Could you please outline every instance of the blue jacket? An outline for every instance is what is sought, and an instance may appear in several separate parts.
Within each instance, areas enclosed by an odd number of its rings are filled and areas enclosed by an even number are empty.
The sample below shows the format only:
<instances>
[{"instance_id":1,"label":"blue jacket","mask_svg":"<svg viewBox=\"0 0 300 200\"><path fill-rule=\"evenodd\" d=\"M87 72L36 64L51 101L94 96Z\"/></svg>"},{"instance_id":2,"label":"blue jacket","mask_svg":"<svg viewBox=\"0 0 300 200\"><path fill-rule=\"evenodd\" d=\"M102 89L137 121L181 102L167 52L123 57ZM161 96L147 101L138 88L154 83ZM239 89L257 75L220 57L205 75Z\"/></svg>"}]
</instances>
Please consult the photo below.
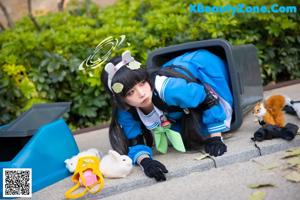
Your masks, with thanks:
<instances>
[{"instance_id":1,"label":"blue jacket","mask_svg":"<svg viewBox=\"0 0 300 200\"><path fill-rule=\"evenodd\" d=\"M202 118L199 122L201 124L203 135L208 135L215 132L220 132L228 130L231 118L233 99L228 84L228 78L227 67L223 61L220 58L206 50L198 50L196 51L186 53L169 61L162 66L164 67L174 65L179 65L185 67L196 77L204 83L206 83L212 87L219 96L222 101L222 105L214 106L202 113ZM203 85L192 82L187 82L185 79L173 77L156 76L154 85L159 94L159 96L166 104L170 105L178 106L182 108L193 108L202 103L206 96ZM117 116L117 120L127 138L131 139L141 134L141 121L135 120L131 113L124 110L118 110ZM147 154L152 158L152 150L150 147L143 145L136 145L129 148L128 156L136 163L137 158L142 154ZM177 120L182 117L182 112L177 112L175 113L168 113L167 118ZM172 129L180 131L180 123L176 123L172 125ZM175 68L178 71L187 75L187 74L179 69ZM227 127L225 122L227 119Z\"/></svg>"}]
</instances>

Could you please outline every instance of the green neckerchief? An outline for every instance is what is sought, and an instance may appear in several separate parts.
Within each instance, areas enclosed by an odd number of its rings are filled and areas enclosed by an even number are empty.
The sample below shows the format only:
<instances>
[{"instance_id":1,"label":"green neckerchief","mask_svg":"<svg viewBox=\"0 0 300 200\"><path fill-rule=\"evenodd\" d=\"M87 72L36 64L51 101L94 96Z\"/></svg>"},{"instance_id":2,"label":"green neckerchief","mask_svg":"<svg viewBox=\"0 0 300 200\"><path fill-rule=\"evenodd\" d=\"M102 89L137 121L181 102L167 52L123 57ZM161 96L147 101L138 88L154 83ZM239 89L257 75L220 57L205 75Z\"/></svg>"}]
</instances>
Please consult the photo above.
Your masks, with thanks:
<instances>
[{"instance_id":1,"label":"green neckerchief","mask_svg":"<svg viewBox=\"0 0 300 200\"><path fill-rule=\"evenodd\" d=\"M180 133L177 132L170 129L171 125L168 125L164 127L161 126L157 127L153 130L156 149L160 152L162 153L166 153L168 148L168 140L169 140L173 147L178 151L182 152L186 152L182 138Z\"/></svg>"}]
</instances>

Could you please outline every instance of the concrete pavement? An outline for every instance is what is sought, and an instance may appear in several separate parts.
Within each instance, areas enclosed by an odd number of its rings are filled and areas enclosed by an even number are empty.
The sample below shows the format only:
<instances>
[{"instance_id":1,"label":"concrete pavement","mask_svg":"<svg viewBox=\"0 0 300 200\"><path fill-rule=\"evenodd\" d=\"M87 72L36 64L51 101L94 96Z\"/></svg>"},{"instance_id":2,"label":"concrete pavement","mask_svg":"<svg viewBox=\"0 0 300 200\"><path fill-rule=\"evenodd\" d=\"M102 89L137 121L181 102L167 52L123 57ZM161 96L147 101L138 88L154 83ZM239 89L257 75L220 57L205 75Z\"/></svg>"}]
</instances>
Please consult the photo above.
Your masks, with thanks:
<instances>
[{"instance_id":1,"label":"concrete pavement","mask_svg":"<svg viewBox=\"0 0 300 200\"><path fill-rule=\"evenodd\" d=\"M278 199L293 200L299 199L300 193L300 183L294 183L287 180L284 176L289 173L287 161L280 158L285 154L284 150L276 153L252 159L249 161L241 163L237 163L220 168L214 168L208 171L202 172L194 172L189 174L189 175L177 178L170 178L168 181L137 189L104 198L106 200L112 200L116 199L121 200L125 200L129 199L134 200L144 200L163 199L176 200L180 199L199 200L214 200L218 199L225 200L234 200L249 199L252 194L259 191L265 193L265 200L274 200ZM249 186L253 184L270 184L270 187L255 188L253 189ZM274 162L274 169L268 169L268 166Z\"/></svg>"},{"instance_id":2,"label":"concrete pavement","mask_svg":"<svg viewBox=\"0 0 300 200\"><path fill-rule=\"evenodd\" d=\"M287 182L276 171L270 172L260 171L256 162L249 161L252 159L257 159L261 162L277 159L284 150L291 148L300 146L300 136L297 136L293 141L289 142L279 139L275 139L258 143L261 149L262 157L260 157L258 150L250 139L259 127L254 121L252 114L248 113L244 118L244 122L240 129L227 135L225 142L228 147L228 152L222 156L213 159L195 160L200 156L200 152L189 152L184 154L176 152L170 148L166 155L156 154L155 158L165 164L169 171L167 175L167 181L162 183L157 183L153 180L146 177L140 169L136 166L129 176L123 179L105 179L105 185L103 190L97 194L93 195L86 195L83 199L141 199L185 199L189 198L194 199L247 199L253 190L248 188L246 184L251 184L255 182L273 181L276 188L265 188L267 194L265 199L293 199L299 195L300 184ZM105 153L111 148L108 141L108 129L104 129L95 131L74 136L81 151L94 147ZM64 192L73 185L69 177L33 194L32 199L41 199L54 200L64 199ZM276 94L285 94L296 100L300 100L299 84L264 92L265 96ZM286 115L286 121L300 126L300 120L294 116Z\"/></svg>"}]
</instances>

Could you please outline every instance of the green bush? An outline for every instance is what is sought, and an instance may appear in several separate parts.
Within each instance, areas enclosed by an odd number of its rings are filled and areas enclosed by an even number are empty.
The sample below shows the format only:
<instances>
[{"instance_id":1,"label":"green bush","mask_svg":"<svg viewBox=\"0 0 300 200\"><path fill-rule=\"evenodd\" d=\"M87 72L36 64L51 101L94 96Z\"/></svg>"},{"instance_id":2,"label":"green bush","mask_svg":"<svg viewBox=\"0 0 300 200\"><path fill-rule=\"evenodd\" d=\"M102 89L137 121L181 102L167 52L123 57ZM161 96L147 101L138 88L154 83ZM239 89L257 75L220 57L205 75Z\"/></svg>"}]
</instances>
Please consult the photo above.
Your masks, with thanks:
<instances>
[{"instance_id":1,"label":"green bush","mask_svg":"<svg viewBox=\"0 0 300 200\"><path fill-rule=\"evenodd\" d=\"M105 93L99 79L102 67L93 71L93 76L88 76L77 69L80 63L91 54L100 41L109 36L115 36L126 35L126 41L131 44L125 48L131 50L136 58L145 63L149 52L161 47L192 41L216 38L224 38L234 45L252 43L257 47L264 85L273 80L274 82L300 78L299 55L300 47L299 14L270 14L244 13L233 16L229 13L206 13L202 14L189 12L189 4L195 4L195 1L187 0L182 2L174 0L165 1L155 0L148 1L134 0L120 0L114 5L106 8L100 9L93 5L87 15L83 6L63 12L37 17L38 22L43 30L37 31L29 18L25 17L16 24L14 28L0 33L0 124L4 124L15 118L22 112L30 108L32 104L42 102L72 101L71 111L67 117L69 123L73 129L90 126L110 119L110 105L109 98ZM232 0L211 2L207 0L202 0L202 5L236 5L240 3L247 5L270 5L274 3L270 0L250 1ZM122 48L114 52L114 56L125 49ZM280 5L288 5L283 1L276 1ZM296 5L296 0L289 5Z\"/></svg>"}]
</instances>

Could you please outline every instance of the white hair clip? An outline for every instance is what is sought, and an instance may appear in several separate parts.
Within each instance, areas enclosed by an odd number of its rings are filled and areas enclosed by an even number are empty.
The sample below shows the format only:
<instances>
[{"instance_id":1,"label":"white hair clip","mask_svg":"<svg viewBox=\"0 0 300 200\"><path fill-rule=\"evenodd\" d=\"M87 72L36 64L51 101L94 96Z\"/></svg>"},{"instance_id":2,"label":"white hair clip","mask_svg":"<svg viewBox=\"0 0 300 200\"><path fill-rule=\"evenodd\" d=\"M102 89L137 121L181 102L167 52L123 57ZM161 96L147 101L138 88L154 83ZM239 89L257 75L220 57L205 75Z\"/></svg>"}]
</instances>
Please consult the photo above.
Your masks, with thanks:
<instances>
[{"instance_id":1,"label":"white hair clip","mask_svg":"<svg viewBox=\"0 0 300 200\"><path fill-rule=\"evenodd\" d=\"M132 70L139 69L141 65L142 64L138 62L134 60L134 59L131 55L130 51L126 50L128 51L123 52L122 55L122 60L116 65L115 65L111 63L107 63L105 66L105 70L108 74L108 86L111 91L112 91L112 89L111 82L115 74L118 70L124 66L125 66ZM116 93L120 93L122 90L124 86L121 83L119 83L118 84L116 91L114 90ZM120 88L120 84L123 86L121 87Z\"/></svg>"}]
</instances>

